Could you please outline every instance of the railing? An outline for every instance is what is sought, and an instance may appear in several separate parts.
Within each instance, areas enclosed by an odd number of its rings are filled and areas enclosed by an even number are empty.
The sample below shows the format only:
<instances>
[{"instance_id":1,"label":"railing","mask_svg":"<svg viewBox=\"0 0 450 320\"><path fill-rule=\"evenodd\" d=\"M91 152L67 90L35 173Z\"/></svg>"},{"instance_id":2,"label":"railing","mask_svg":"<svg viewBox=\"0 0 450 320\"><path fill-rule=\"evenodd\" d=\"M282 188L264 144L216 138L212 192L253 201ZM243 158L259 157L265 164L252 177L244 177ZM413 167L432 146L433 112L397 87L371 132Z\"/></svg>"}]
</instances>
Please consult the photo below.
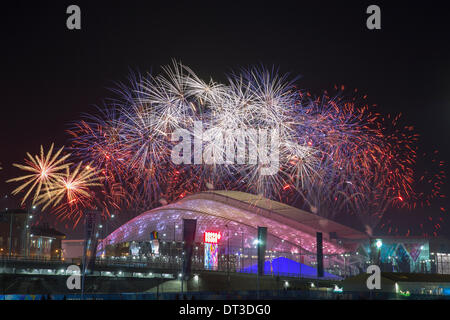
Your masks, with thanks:
<instances>
[{"instance_id":1,"label":"railing","mask_svg":"<svg viewBox=\"0 0 450 320\"><path fill-rule=\"evenodd\" d=\"M173 257L169 258L137 258L129 257L118 257L96 258L95 264L97 268L105 270L109 267L113 268L140 269L170 270L172 272L182 271L182 260L180 257L178 260ZM64 267L71 264L81 264L81 259L67 259L65 260L39 256L17 256L0 255L0 267L27 268L36 268L53 269ZM209 271L216 271L234 273L254 273L254 270L250 271L248 267L248 263L252 265L257 262L254 259L248 262L244 265L240 265L236 263L228 265L226 258L219 261L219 266L215 269ZM318 279L312 274L302 273L301 268L299 272L292 273L277 271L266 273L266 276L283 276L297 278L303 278ZM191 271L200 271L209 270L204 267L202 259L195 258L192 262ZM329 269L325 268L325 271L343 278L356 274L359 272L343 273L341 269ZM333 279L333 277L321 277L321 279ZM429 273L438 273L436 272L426 272ZM408 273L417 273L413 271Z\"/></svg>"},{"instance_id":2,"label":"railing","mask_svg":"<svg viewBox=\"0 0 450 320\"><path fill-rule=\"evenodd\" d=\"M0 261L13 261L34 262L54 262L58 263L65 262L72 262L70 261L65 261L61 259L42 256L32 256L12 255L13 256L5 255L0 255Z\"/></svg>"},{"instance_id":3,"label":"railing","mask_svg":"<svg viewBox=\"0 0 450 320\"><path fill-rule=\"evenodd\" d=\"M260 291L239 291L201 292L142 293L126 293L96 294L88 293L84 295L84 300L194 300L227 300L231 299L238 300L252 300L256 299L271 300L450 300L450 296L436 295L412 295L408 297L403 297L393 293L378 293L371 295L366 292L353 292L337 293L320 291L296 290L262 290ZM81 300L81 294L54 294L50 295L44 294L6 294L0 295L0 300Z\"/></svg>"}]
</instances>

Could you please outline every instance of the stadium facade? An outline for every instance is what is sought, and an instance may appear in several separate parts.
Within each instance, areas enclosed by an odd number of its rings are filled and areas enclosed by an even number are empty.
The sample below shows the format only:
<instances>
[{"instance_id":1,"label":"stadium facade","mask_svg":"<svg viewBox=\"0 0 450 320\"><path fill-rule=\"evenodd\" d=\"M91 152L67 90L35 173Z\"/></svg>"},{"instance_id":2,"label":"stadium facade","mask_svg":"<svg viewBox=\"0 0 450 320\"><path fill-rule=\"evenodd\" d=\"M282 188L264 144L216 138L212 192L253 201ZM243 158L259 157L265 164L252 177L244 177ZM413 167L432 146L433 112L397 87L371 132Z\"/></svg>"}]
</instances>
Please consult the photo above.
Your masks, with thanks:
<instances>
[{"instance_id":1,"label":"stadium facade","mask_svg":"<svg viewBox=\"0 0 450 320\"><path fill-rule=\"evenodd\" d=\"M371 239L364 233L336 222L282 203L267 199L260 196L236 191L208 191L188 196L174 203L153 209L142 214L127 222L103 239L97 249L97 254L104 259L131 259L157 262L170 265L183 264L184 255L183 221L187 219L196 221L194 248L191 260L193 268L202 269L230 270L234 272L256 272L257 259L258 227L267 227L264 273L300 276L315 276L317 263L316 233L323 233L323 264L325 271L325 277L344 276L361 273L369 264L382 264L387 271L432 272L429 242L425 239L399 239L393 238ZM212 235L214 239L213 243L207 239Z\"/></svg>"}]
</instances>

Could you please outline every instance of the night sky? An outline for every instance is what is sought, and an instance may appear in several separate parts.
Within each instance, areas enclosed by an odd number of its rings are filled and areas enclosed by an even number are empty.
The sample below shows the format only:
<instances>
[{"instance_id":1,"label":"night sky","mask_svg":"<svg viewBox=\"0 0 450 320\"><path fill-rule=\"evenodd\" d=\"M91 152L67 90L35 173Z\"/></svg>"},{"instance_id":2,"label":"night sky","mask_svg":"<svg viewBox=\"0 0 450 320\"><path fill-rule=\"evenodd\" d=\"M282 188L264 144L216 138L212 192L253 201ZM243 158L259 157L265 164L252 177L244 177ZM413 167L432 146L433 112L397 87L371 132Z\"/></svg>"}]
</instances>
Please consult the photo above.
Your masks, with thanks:
<instances>
[{"instance_id":1,"label":"night sky","mask_svg":"<svg viewBox=\"0 0 450 320\"><path fill-rule=\"evenodd\" d=\"M439 150L441 159L448 163L450 159L450 64L450 50L448 12L443 3L428 2L418 5L408 1L383 2L377 1L297 1L293 2L273 1L269 3L237 1L184 1L183 5L164 1L129 1L114 4L110 1L43 1L28 3L17 1L13 4L2 5L1 30L1 87L3 91L1 102L1 146L0 159L3 169L0 173L0 195L12 191L13 185L3 182L20 173L10 164L23 161L26 152L37 153L41 144L47 148L54 141L58 146L68 145L66 131L70 122L79 119L82 113L93 111L95 105L112 96L108 89L114 86L114 82L125 80L130 70L157 71L161 65L169 64L172 58L182 61L205 79L224 80L224 74L238 68L256 64L279 67L280 71L301 76L298 86L317 94L338 84L367 94L369 103L377 104L380 112L403 113L405 121L413 126L420 135L423 147L428 151ZM82 31L73 31L66 29L66 7L72 4L80 5L82 14ZM382 30L371 31L366 28L366 7L371 4L380 5L382 14ZM429 213L420 211L416 213L417 222ZM450 234L449 221L441 234Z\"/></svg>"}]
</instances>

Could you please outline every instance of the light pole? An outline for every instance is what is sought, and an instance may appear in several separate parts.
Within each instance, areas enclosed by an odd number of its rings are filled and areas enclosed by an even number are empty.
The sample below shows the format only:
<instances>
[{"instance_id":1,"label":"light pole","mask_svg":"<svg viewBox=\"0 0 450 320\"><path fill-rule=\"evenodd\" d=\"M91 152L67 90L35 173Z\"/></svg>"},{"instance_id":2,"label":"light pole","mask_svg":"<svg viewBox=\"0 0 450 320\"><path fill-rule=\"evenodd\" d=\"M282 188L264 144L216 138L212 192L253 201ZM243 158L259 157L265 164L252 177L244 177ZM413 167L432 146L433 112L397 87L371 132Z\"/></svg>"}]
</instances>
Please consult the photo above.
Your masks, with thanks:
<instances>
[{"instance_id":1,"label":"light pole","mask_svg":"<svg viewBox=\"0 0 450 320\"><path fill-rule=\"evenodd\" d=\"M245 233L241 232L241 245L242 251L240 257L240 267L242 273L243 262L244 248L244 234Z\"/></svg>"},{"instance_id":2,"label":"light pole","mask_svg":"<svg viewBox=\"0 0 450 320\"><path fill-rule=\"evenodd\" d=\"M181 282L181 294L183 294L183 273L180 273L179 275Z\"/></svg>"},{"instance_id":3,"label":"light pole","mask_svg":"<svg viewBox=\"0 0 450 320\"><path fill-rule=\"evenodd\" d=\"M344 256L344 277L345 277L347 273L346 264L346 256L347 256L344 252L343 258Z\"/></svg>"},{"instance_id":4,"label":"light pole","mask_svg":"<svg viewBox=\"0 0 450 320\"><path fill-rule=\"evenodd\" d=\"M94 240L98 239L98 237L93 237L96 231L95 228L95 223L98 216L99 212L97 208L93 210L84 210L84 223L85 233L82 268L81 291L81 300L85 299L84 298L85 284L85 280L87 268L87 264L90 263L90 259L95 259L96 256L92 257L93 253L91 247ZM89 258L87 256L89 252ZM96 245L96 243L93 244ZM94 263L95 266L95 260Z\"/></svg>"},{"instance_id":5,"label":"light pole","mask_svg":"<svg viewBox=\"0 0 450 320\"><path fill-rule=\"evenodd\" d=\"M12 233L13 227L12 229L13 221L13 214L11 211L10 216L10 222L9 239L9 258L11 258L12 250Z\"/></svg>"},{"instance_id":6,"label":"light pole","mask_svg":"<svg viewBox=\"0 0 450 320\"><path fill-rule=\"evenodd\" d=\"M260 296L260 290L259 267L258 262L259 264L259 260L256 261L258 261L256 270L257 280L257 300L259 300ZM256 244L257 253L259 252L259 248L260 242L258 238L256 239L255 239L253 243Z\"/></svg>"},{"instance_id":7,"label":"light pole","mask_svg":"<svg viewBox=\"0 0 450 320\"><path fill-rule=\"evenodd\" d=\"M199 290L199 277L196 273L194 276L194 280L196 285L197 293Z\"/></svg>"},{"instance_id":8,"label":"light pole","mask_svg":"<svg viewBox=\"0 0 450 320\"><path fill-rule=\"evenodd\" d=\"M30 213L30 208L27 213L26 223L26 227L24 233L23 246L24 244L24 254L28 259L29 255L29 241L30 227L31 229L30 223L32 219L36 209L36 207L34 204L31 208L31 212Z\"/></svg>"},{"instance_id":9,"label":"light pole","mask_svg":"<svg viewBox=\"0 0 450 320\"><path fill-rule=\"evenodd\" d=\"M230 232L228 224L224 226L227 228L227 277L228 287L230 284L230 244Z\"/></svg>"},{"instance_id":10,"label":"light pole","mask_svg":"<svg viewBox=\"0 0 450 320\"><path fill-rule=\"evenodd\" d=\"M110 219L105 221L105 227L104 232L102 231L103 244L103 248L105 256L106 256L106 245L107 247L106 239L107 235L108 237L109 231L109 225L115 217L115 214L111 214L111 215Z\"/></svg>"}]
</instances>

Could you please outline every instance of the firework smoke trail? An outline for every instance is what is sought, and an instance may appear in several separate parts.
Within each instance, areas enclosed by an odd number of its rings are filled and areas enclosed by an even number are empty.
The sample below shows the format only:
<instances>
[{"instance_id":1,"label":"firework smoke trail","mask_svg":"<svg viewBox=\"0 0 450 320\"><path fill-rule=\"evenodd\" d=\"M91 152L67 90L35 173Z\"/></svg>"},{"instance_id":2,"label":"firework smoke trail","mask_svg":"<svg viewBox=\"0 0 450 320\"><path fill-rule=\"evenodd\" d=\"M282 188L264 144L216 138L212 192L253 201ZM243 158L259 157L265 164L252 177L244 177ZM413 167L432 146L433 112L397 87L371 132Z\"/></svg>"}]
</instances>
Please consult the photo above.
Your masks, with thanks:
<instances>
[{"instance_id":1,"label":"firework smoke trail","mask_svg":"<svg viewBox=\"0 0 450 320\"><path fill-rule=\"evenodd\" d=\"M20 186L13 190L12 194L15 195L23 191L27 190L21 202L22 206L34 189L35 190L32 202L35 204L43 188L48 195L49 191L48 185L53 183L63 175L62 170L67 169L70 163L63 163L71 155L68 154L61 156L64 147L60 148L57 152L53 154L54 143L52 144L46 155L44 152L43 146L40 147L40 155L35 155L34 157L29 153L27 153L28 159L25 160L26 165L18 164L14 164L12 165L20 169L32 173L8 180L7 182L24 182Z\"/></svg>"}]
</instances>

